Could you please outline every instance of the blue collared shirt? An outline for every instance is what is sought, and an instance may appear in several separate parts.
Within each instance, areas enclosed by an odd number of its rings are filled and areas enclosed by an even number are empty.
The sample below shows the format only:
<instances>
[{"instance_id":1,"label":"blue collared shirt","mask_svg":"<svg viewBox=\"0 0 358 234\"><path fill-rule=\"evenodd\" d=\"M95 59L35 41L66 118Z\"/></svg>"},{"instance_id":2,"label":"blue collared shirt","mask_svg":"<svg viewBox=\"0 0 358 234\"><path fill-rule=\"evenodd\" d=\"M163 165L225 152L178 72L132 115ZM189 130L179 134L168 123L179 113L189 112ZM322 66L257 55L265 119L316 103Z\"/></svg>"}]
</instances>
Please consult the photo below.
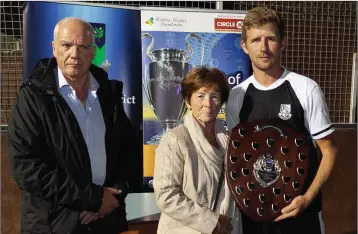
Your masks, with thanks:
<instances>
[{"instance_id":1,"label":"blue collared shirt","mask_svg":"<svg viewBox=\"0 0 358 234\"><path fill-rule=\"evenodd\" d=\"M89 87L85 107L82 104L76 95L76 91L70 86L58 66L57 70L58 78L58 90L63 98L65 99L75 116L80 127L86 143L90 158L92 173L92 183L99 185L103 185L106 175L106 160L105 137L105 126L101 108L96 92L99 87L99 85L91 73L89 73Z\"/></svg>"}]
</instances>

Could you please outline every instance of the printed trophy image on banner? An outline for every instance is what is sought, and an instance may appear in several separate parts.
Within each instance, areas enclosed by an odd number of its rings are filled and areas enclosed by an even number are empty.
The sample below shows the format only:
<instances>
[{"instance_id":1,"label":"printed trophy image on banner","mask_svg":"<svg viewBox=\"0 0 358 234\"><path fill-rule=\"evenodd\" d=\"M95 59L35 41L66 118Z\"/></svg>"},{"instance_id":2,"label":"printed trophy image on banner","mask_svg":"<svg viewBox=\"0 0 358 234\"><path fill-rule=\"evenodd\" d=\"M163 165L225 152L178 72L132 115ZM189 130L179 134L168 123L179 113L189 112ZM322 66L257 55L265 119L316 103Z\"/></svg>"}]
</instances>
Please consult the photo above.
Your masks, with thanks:
<instances>
[{"instance_id":1,"label":"printed trophy image on banner","mask_svg":"<svg viewBox=\"0 0 358 234\"><path fill-rule=\"evenodd\" d=\"M181 95L181 83L187 73L196 66L216 67L226 74L230 88L240 83L250 76L252 72L250 59L241 48L241 26L245 14L238 14L198 12L182 12L167 10L146 10L142 9L141 16L142 64L143 120L143 182L145 187L150 190L153 188L152 180L154 171L155 151L163 134L183 122L183 117L189 112ZM224 105L218 117L225 123Z\"/></svg>"},{"instance_id":2,"label":"printed trophy image on banner","mask_svg":"<svg viewBox=\"0 0 358 234\"><path fill-rule=\"evenodd\" d=\"M161 124L162 130L159 134L152 136L149 140L144 143L149 144L159 144L160 138L166 131L177 126L181 122L186 110L186 107L184 101L181 96L181 87L180 85L184 77L193 66L189 62L193 54L193 51L188 40L191 37L197 38L201 44L201 63L202 65L204 53L202 40L197 34L191 33L186 36L185 42L188 50L186 51L176 48L164 48L153 50L152 51L155 41L154 37L148 33L143 33L141 38L151 38L150 43L146 51L146 56L150 57L150 63L144 65L145 67L143 83L143 87L149 103L156 116Z\"/></svg>"}]
</instances>

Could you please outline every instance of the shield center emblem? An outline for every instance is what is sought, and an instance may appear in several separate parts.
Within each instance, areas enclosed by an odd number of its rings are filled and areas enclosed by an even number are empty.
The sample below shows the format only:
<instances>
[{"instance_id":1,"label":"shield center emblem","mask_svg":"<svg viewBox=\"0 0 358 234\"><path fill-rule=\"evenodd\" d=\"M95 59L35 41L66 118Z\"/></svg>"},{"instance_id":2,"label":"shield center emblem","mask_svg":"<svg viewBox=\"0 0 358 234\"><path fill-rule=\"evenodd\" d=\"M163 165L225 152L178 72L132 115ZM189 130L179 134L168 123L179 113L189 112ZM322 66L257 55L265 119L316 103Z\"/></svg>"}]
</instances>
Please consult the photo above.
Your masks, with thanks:
<instances>
[{"instance_id":1,"label":"shield center emblem","mask_svg":"<svg viewBox=\"0 0 358 234\"><path fill-rule=\"evenodd\" d=\"M275 160L273 156L269 154L265 154L265 155L260 156L256 161L253 166L254 168L254 174L255 178L259 183L261 186L265 188L276 182L280 175L281 169L277 160Z\"/></svg>"}]
</instances>

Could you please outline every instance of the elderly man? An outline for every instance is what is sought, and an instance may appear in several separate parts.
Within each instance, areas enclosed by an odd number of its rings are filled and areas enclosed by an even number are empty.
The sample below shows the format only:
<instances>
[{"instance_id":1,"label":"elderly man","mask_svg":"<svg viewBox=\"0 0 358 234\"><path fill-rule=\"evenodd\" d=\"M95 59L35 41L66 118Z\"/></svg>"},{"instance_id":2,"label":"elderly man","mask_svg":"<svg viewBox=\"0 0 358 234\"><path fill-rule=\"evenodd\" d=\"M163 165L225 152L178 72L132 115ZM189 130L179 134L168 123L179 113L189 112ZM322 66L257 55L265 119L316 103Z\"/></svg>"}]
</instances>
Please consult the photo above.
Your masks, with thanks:
<instances>
[{"instance_id":1,"label":"elderly man","mask_svg":"<svg viewBox=\"0 0 358 234\"><path fill-rule=\"evenodd\" d=\"M124 199L131 186L130 168L133 156L138 153L140 143L138 135L124 111L121 100L122 92L122 83L118 81L110 81L105 71L91 64L95 53L93 28L85 21L75 18L66 18L57 23L54 31L53 52L54 58L40 60L26 82L22 85L8 125L9 150L8 155L15 181L22 190L22 233L77 233L106 233L113 234L128 230Z\"/></svg>"}]
</instances>

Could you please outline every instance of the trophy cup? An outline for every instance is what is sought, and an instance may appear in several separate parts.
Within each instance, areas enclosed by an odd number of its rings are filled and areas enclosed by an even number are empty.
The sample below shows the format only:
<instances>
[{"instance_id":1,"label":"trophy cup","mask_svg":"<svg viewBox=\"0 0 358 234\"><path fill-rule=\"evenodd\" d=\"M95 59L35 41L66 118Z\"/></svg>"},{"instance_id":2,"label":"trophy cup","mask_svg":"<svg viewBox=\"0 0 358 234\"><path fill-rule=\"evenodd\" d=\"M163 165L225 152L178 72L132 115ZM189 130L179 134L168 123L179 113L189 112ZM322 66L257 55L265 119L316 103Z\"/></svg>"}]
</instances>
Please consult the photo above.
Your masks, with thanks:
<instances>
[{"instance_id":1,"label":"trophy cup","mask_svg":"<svg viewBox=\"0 0 358 234\"><path fill-rule=\"evenodd\" d=\"M147 144L159 144L160 137L168 130L177 126L182 119L186 111L186 106L184 101L181 96L181 83L185 76L192 67L188 62L191 58L193 54L193 50L188 40L191 36L199 40L201 44L201 66L203 62L204 50L203 42L197 34L193 33L188 34L185 39L188 52L175 48L163 48L151 51L154 45L154 39L152 35L148 33L143 33L140 38L151 38L151 42L146 51L146 55L150 58L151 62L145 65L145 73L142 81L144 90L151 106L155 114L161 123L163 129L162 132L157 135L151 137Z\"/></svg>"}]
</instances>

